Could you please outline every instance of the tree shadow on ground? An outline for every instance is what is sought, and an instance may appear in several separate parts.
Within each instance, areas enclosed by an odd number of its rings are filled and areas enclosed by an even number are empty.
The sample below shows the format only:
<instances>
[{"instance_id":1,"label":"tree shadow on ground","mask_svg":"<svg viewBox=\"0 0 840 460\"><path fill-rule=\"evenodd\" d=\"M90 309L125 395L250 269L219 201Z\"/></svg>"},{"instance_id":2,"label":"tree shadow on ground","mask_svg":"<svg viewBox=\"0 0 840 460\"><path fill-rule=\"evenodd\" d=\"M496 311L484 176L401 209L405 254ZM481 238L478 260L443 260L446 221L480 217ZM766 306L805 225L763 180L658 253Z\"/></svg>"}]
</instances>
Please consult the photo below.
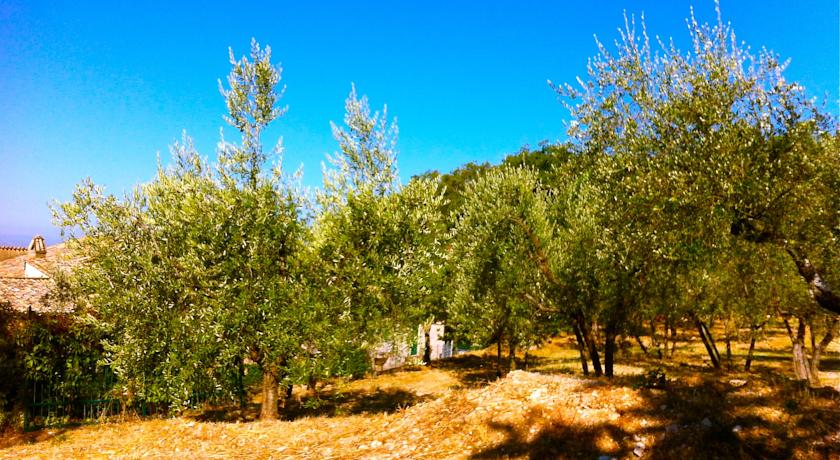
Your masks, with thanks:
<instances>
[{"instance_id":1,"label":"tree shadow on ground","mask_svg":"<svg viewBox=\"0 0 840 460\"><path fill-rule=\"evenodd\" d=\"M471 455L469 459L493 459L514 457L519 458L539 459L586 458L597 458L601 455L611 455L620 456L622 449L615 449L605 452L598 449L598 441L606 436L616 439L626 438L626 433L617 426L606 424L584 427L565 425L554 422L543 428L533 435L524 432L509 424L491 422L488 427L493 430L503 432L506 437L504 441L494 446Z\"/></svg>"},{"instance_id":2,"label":"tree shadow on ground","mask_svg":"<svg viewBox=\"0 0 840 460\"><path fill-rule=\"evenodd\" d=\"M802 382L798 382L781 373L778 368L759 366L748 372L734 369L727 371L681 365L677 368L665 367L666 372L673 376L661 390L642 389L646 402L639 410L638 416L658 417L667 421L676 434L684 432L690 436L664 436L654 452L661 451L655 458L673 458L674 449L682 445L693 446L698 453L711 452L718 458L786 458L812 452L804 458L827 458L840 455L840 392L829 387L809 388ZM639 377L616 378L614 383L636 387L644 383Z\"/></svg>"},{"instance_id":3,"label":"tree shadow on ground","mask_svg":"<svg viewBox=\"0 0 840 460\"><path fill-rule=\"evenodd\" d=\"M471 354L466 354L440 360L432 361L430 368L450 371L457 377L461 384L467 387L478 387L483 386L498 379L496 358L491 356Z\"/></svg>"},{"instance_id":4,"label":"tree shadow on ground","mask_svg":"<svg viewBox=\"0 0 840 460\"><path fill-rule=\"evenodd\" d=\"M256 403L249 403L244 406L210 406L192 414L186 414L186 416L200 422L223 422L227 423L240 422L250 422L258 420L261 408L261 405Z\"/></svg>"},{"instance_id":5,"label":"tree shadow on ground","mask_svg":"<svg viewBox=\"0 0 840 460\"><path fill-rule=\"evenodd\" d=\"M96 425L102 423L117 423L128 422L147 419L157 415L141 416L133 412L113 415L100 419L88 420L84 421L80 420L73 420L63 423L59 426L39 426L26 431L21 430L10 426L0 429L0 450L24 444L33 444L45 442L60 442L66 439L69 434L86 426Z\"/></svg>"},{"instance_id":6,"label":"tree shadow on ground","mask_svg":"<svg viewBox=\"0 0 840 460\"><path fill-rule=\"evenodd\" d=\"M604 421L593 424L552 422L533 433L528 428L491 423L488 428L504 433L505 439L499 443L473 455L477 459L514 457L541 458L596 458L600 457L635 458L633 451L642 440L641 456L646 459L703 458L736 459L769 458L840 458L840 393L830 388L808 389L768 368L751 374L716 372L710 369L692 368L686 378L670 379L658 388L645 388L652 383L643 376L618 376L610 381L589 378L583 386L624 386L638 390L641 402L624 412L614 421ZM610 448L604 448L604 438L609 439Z\"/></svg>"},{"instance_id":7,"label":"tree shadow on ground","mask_svg":"<svg viewBox=\"0 0 840 460\"><path fill-rule=\"evenodd\" d=\"M482 355L472 354L465 354L449 358L433 361L430 368L443 370L451 372L464 387L474 388L484 386L499 379L499 375L496 357L489 354ZM516 356L516 369L547 374L574 374L573 366L580 362L577 358L551 357L551 358L529 355L526 363L522 356ZM508 363L508 358L504 356L503 361L502 377L509 372Z\"/></svg>"},{"instance_id":8,"label":"tree shadow on ground","mask_svg":"<svg viewBox=\"0 0 840 460\"><path fill-rule=\"evenodd\" d=\"M295 388L296 396L288 399L280 410L280 418L284 420L295 420L303 417L336 416L352 415L366 413L388 413L436 398L431 394L419 395L411 391L392 387L348 390L332 384L317 392ZM445 359L433 361L429 368L449 371L464 387L481 387L497 379L495 357L467 354ZM244 407L222 406L207 408L191 417L199 421L224 422L245 422L258 420L261 407L259 403L251 403ZM419 371L421 367L396 369L378 373L381 375Z\"/></svg>"},{"instance_id":9,"label":"tree shadow on ground","mask_svg":"<svg viewBox=\"0 0 840 460\"><path fill-rule=\"evenodd\" d=\"M281 412L281 419L286 420L294 420L305 417L338 416L377 413L392 413L398 410L409 407L435 398L431 395L420 396L412 392L397 388L378 388L373 390L342 390L338 389L322 392L315 396L300 399L290 398Z\"/></svg>"},{"instance_id":10,"label":"tree shadow on ground","mask_svg":"<svg viewBox=\"0 0 840 460\"><path fill-rule=\"evenodd\" d=\"M831 358L824 358L820 361L819 370L826 372L835 372L840 371L840 357L835 358L833 357Z\"/></svg>"},{"instance_id":11,"label":"tree shadow on ground","mask_svg":"<svg viewBox=\"0 0 840 460\"><path fill-rule=\"evenodd\" d=\"M0 433L0 449L8 448L23 444L31 444L48 441L62 440L70 432L82 426L82 423L76 423L56 428L45 428L26 432L10 429Z\"/></svg>"},{"instance_id":12,"label":"tree shadow on ground","mask_svg":"<svg viewBox=\"0 0 840 460\"><path fill-rule=\"evenodd\" d=\"M306 417L328 417L380 413L390 413L434 398L433 394L420 396L415 393L397 388L377 388L373 390L345 390L333 388L314 395L309 392L304 396L288 398L279 410L280 420L292 421ZM244 407L210 407L190 417L196 420L204 422L249 422L258 420L262 404L252 403Z\"/></svg>"}]
</instances>

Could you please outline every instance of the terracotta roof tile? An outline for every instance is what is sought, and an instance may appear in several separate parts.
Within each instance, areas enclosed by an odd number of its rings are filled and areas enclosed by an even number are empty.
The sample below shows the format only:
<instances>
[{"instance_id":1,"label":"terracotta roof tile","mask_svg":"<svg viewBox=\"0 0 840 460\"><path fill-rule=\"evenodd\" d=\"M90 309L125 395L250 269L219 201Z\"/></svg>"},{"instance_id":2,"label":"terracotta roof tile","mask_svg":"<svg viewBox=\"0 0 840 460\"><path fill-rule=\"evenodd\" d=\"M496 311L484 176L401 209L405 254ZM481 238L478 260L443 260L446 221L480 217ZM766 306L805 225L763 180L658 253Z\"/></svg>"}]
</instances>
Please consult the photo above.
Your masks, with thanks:
<instances>
[{"instance_id":1,"label":"terracotta roof tile","mask_svg":"<svg viewBox=\"0 0 840 460\"><path fill-rule=\"evenodd\" d=\"M58 270L66 271L70 269L79 262L79 258L71 257L65 243L61 243L47 248L46 256L40 257L36 257L28 253L4 260L0 260L0 278L21 278L26 277L25 272L26 263L31 265L47 276L53 276Z\"/></svg>"},{"instance_id":2,"label":"terracotta roof tile","mask_svg":"<svg viewBox=\"0 0 840 460\"><path fill-rule=\"evenodd\" d=\"M47 248L45 257L28 257L27 262L49 276L54 274L60 270L66 271L77 263L77 259L71 258L64 242Z\"/></svg>"},{"instance_id":3,"label":"terracotta roof tile","mask_svg":"<svg viewBox=\"0 0 840 460\"><path fill-rule=\"evenodd\" d=\"M54 295L55 283L50 277L58 271L68 270L79 262L80 258L71 258L64 243L48 247L45 256L37 257L28 253L5 260L0 260L0 302L8 302L14 310L21 312L27 312L29 308L38 313L53 313L69 311L72 307L58 302ZM27 277L26 268L27 263L46 276L34 276L31 272Z\"/></svg>"},{"instance_id":4,"label":"terracotta roof tile","mask_svg":"<svg viewBox=\"0 0 840 460\"><path fill-rule=\"evenodd\" d=\"M10 246L6 246L0 245L0 261L26 254L28 249L22 247Z\"/></svg>"},{"instance_id":5,"label":"terracotta roof tile","mask_svg":"<svg viewBox=\"0 0 840 460\"><path fill-rule=\"evenodd\" d=\"M55 288L55 284L52 280L44 278L0 278L0 302L8 302L14 310L25 314L31 306L33 312L40 313L61 313L70 311L72 307L57 301L52 293Z\"/></svg>"},{"instance_id":6,"label":"terracotta roof tile","mask_svg":"<svg viewBox=\"0 0 840 460\"><path fill-rule=\"evenodd\" d=\"M29 256L25 254L15 257L0 261L0 278L21 278L25 277L25 263Z\"/></svg>"}]
</instances>

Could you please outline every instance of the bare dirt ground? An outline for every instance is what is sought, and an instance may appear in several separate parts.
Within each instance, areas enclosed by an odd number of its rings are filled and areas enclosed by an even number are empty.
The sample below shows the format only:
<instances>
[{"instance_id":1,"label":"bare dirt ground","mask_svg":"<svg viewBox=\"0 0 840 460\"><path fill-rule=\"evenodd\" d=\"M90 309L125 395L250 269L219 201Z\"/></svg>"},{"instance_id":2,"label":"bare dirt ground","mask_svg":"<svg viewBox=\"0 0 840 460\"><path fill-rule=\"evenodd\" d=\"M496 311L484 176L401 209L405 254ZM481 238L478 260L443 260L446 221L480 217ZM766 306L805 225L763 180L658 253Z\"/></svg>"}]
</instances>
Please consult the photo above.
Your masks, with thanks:
<instances>
[{"instance_id":1,"label":"bare dirt ground","mask_svg":"<svg viewBox=\"0 0 840 460\"><path fill-rule=\"evenodd\" d=\"M363 459L606 458L836 458L840 460L840 345L835 342L823 362L823 390L807 390L791 382L787 339L779 330L759 344L752 373L741 372L746 344L736 344L732 371L715 371L703 362L702 344L683 342L670 362L646 357L636 347L623 353L614 380L581 377L576 352L569 338L557 338L529 355L529 371L515 371L496 381L494 357L480 352L437 362L433 366L407 369L351 382L335 382L321 389L317 396L298 387L284 411L285 420L274 422L252 421L258 411L258 401L244 411L217 407L175 418L130 420L6 435L0 442L0 458L300 458ZM667 381L652 378L652 369L662 370Z\"/></svg>"}]
</instances>

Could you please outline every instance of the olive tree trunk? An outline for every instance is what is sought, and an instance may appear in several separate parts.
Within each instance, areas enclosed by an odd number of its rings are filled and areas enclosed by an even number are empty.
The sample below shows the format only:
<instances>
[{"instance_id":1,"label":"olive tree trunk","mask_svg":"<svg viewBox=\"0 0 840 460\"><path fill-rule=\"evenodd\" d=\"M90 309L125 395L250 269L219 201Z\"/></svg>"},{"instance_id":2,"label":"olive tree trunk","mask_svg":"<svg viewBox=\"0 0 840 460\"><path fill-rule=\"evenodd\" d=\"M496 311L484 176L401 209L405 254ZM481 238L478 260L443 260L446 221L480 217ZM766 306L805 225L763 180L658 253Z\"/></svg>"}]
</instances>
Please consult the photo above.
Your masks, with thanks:
<instances>
[{"instance_id":1,"label":"olive tree trunk","mask_svg":"<svg viewBox=\"0 0 840 460\"><path fill-rule=\"evenodd\" d=\"M616 328L611 324L607 324L605 331L604 358L604 375L609 378L614 377L614 363L616 347Z\"/></svg>"},{"instance_id":2,"label":"olive tree trunk","mask_svg":"<svg viewBox=\"0 0 840 460\"><path fill-rule=\"evenodd\" d=\"M430 334L431 324L427 327L424 326L424 348L422 361L427 364L431 364L431 345Z\"/></svg>"},{"instance_id":3,"label":"olive tree trunk","mask_svg":"<svg viewBox=\"0 0 840 460\"><path fill-rule=\"evenodd\" d=\"M666 323L666 330L665 347L667 356L669 359L673 358L676 349L677 343L677 326L676 321L671 318L669 318ZM671 344L670 349L668 348L668 344L669 336ZM670 328L670 334L668 331Z\"/></svg>"},{"instance_id":4,"label":"olive tree trunk","mask_svg":"<svg viewBox=\"0 0 840 460\"><path fill-rule=\"evenodd\" d=\"M721 362L720 355L717 349L712 336L704 322L695 314L693 319L694 319L698 332L710 358L713 366L716 370L721 368Z\"/></svg>"},{"instance_id":5,"label":"olive tree trunk","mask_svg":"<svg viewBox=\"0 0 840 460\"><path fill-rule=\"evenodd\" d=\"M278 395L279 381L277 369L268 368L264 368L262 382L262 403L260 415L260 420L266 421L278 419L278 411L279 399Z\"/></svg>"},{"instance_id":6,"label":"olive tree trunk","mask_svg":"<svg viewBox=\"0 0 840 460\"><path fill-rule=\"evenodd\" d=\"M813 295L816 302L824 309L836 315L840 315L840 295L834 292L807 257L802 256L790 248L786 248L787 252L793 259L800 275L807 283L810 291Z\"/></svg>"},{"instance_id":7,"label":"olive tree trunk","mask_svg":"<svg viewBox=\"0 0 840 460\"><path fill-rule=\"evenodd\" d=\"M617 349L616 343L617 337L622 332L625 325L626 314L630 306L629 299L621 295L616 300L613 311L605 327L604 364L604 375L609 378L614 377L614 365ZM621 285L628 286L626 278Z\"/></svg>"},{"instance_id":8,"label":"olive tree trunk","mask_svg":"<svg viewBox=\"0 0 840 460\"><path fill-rule=\"evenodd\" d=\"M796 380L806 382L810 385L819 381L818 377L813 376L811 370L812 370L807 358L805 341L806 329L806 325L803 318L799 318L797 330L795 335L790 327L787 328L792 342L792 356L794 373Z\"/></svg>"},{"instance_id":9,"label":"olive tree trunk","mask_svg":"<svg viewBox=\"0 0 840 460\"><path fill-rule=\"evenodd\" d=\"M587 358L586 353L586 343L584 342L583 335L578 324L574 324L573 328L575 335L579 353L582 371L585 376L589 376L589 371Z\"/></svg>"},{"instance_id":10,"label":"olive tree trunk","mask_svg":"<svg viewBox=\"0 0 840 460\"><path fill-rule=\"evenodd\" d=\"M644 344L639 334L633 334L633 336L635 340L643 352L645 356L649 356L649 352L647 348ZM661 351L660 353L660 359L661 357Z\"/></svg>"},{"instance_id":11,"label":"olive tree trunk","mask_svg":"<svg viewBox=\"0 0 840 460\"><path fill-rule=\"evenodd\" d=\"M583 311L579 310L576 313L576 322L581 332L582 338L587 347L595 375L599 376L603 375L603 371L600 360L597 344L594 339L591 322L586 321Z\"/></svg>"},{"instance_id":12,"label":"olive tree trunk","mask_svg":"<svg viewBox=\"0 0 840 460\"><path fill-rule=\"evenodd\" d=\"M813 326L810 326L812 342L812 349L809 357L807 351L807 347L805 342L807 321L802 317L797 317L798 323L795 334L790 324L787 315L783 315L783 319L790 338L792 343L792 358L795 378L799 381L806 382L811 387L819 387L821 384L819 373L819 366L822 355L827 347L835 337L837 327L840 322L840 318L834 318L827 324L826 333L822 339L817 343L815 337Z\"/></svg>"},{"instance_id":13,"label":"olive tree trunk","mask_svg":"<svg viewBox=\"0 0 840 460\"><path fill-rule=\"evenodd\" d=\"M750 344L745 363L744 370L748 372L750 371L751 365L753 358L756 340L757 338L757 333L766 323L766 321L759 324L751 324L750 331Z\"/></svg>"},{"instance_id":14,"label":"olive tree trunk","mask_svg":"<svg viewBox=\"0 0 840 460\"><path fill-rule=\"evenodd\" d=\"M508 371L512 371L516 370L516 363L515 359L516 343L512 340L508 341L509 349L509 354L508 358L509 360Z\"/></svg>"}]
</instances>

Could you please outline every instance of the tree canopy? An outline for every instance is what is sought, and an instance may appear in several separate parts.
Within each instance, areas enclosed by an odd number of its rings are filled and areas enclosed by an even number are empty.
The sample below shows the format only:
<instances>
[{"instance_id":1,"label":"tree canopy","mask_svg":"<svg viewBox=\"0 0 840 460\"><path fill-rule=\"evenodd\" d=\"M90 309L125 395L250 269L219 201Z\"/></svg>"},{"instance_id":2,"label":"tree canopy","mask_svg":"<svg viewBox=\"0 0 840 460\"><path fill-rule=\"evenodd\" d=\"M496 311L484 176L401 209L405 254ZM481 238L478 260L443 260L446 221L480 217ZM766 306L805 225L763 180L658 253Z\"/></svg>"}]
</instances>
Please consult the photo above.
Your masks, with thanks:
<instances>
[{"instance_id":1,"label":"tree canopy","mask_svg":"<svg viewBox=\"0 0 840 460\"><path fill-rule=\"evenodd\" d=\"M262 419L278 417L279 386L362 372L379 344L406 345L419 325L445 319L459 337L480 345L506 346L513 365L516 352L563 330L575 334L583 373L612 376L620 340L633 337L647 353L642 337L664 357L679 327L695 328L716 368L722 367L709 324L721 319L727 345L738 327L749 327L753 342L770 315L782 321L790 335L797 378L818 384L818 360L840 323L840 297L831 287L840 284L840 138L837 122L808 97L801 85L784 80L784 63L767 50L753 56L719 15L714 25L688 21L691 50L649 38L643 21L627 20L614 49L597 41L598 52L577 85L552 85L570 111L569 142L522 149L496 165L469 163L449 173L427 172L401 185L397 167L397 124L385 108L374 112L353 85L346 100L343 124L330 124L339 148L324 169L323 187L312 199L281 168L282 145L266 153L261 138L264 129L283 115L281 69L271 62L271 50L252 42L250 56L236 60L231 50L231 73L220 89L228 110L226 120L242 137L235 144L221 139L215 163L199 156L188 137L173 146L170 166L159 165L155 178L118 198L87 179L78 186L72 200L57 207L56 220L75 235L73 243L87 258L68 280L82 319L95 326L104 348L102 362L113 370L128 396L184 407L197 391L241 397L246 367L256 366L262 376ZM823 335L806 358L805 328Z\"/></svg>"}]
</instances>

